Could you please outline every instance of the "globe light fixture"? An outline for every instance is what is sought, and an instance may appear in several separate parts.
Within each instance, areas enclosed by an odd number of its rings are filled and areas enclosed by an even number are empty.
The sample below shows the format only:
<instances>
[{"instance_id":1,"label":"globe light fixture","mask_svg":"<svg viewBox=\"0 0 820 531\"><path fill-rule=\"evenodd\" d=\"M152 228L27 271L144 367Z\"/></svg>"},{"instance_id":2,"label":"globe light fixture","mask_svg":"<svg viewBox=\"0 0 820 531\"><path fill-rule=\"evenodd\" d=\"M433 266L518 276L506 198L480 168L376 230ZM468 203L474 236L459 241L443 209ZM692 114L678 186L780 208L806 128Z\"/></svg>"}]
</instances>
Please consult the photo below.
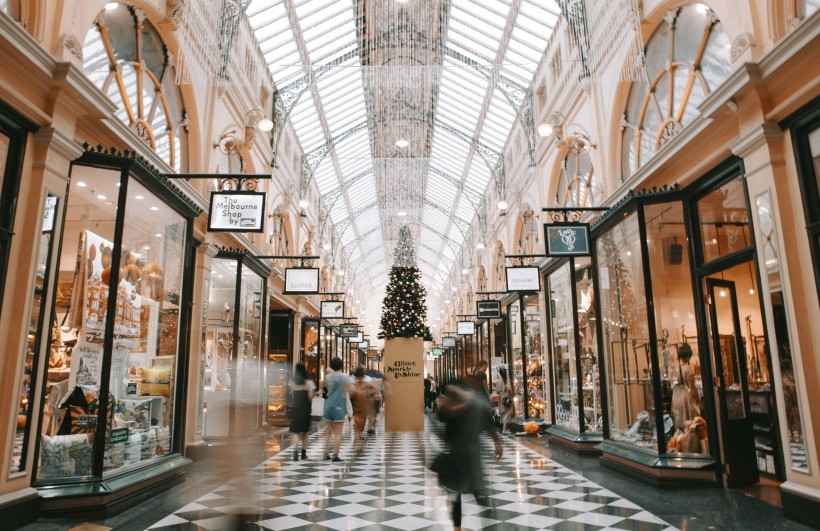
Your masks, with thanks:
<instances>
[{"instance_id":1,"label":"globe light fixture","mask_svg":"<svg viewBox=\"0 0 820 531\"><path fill-rule=\"evenodd\" d=\"M309 203L307 199L305 198L301 198L303 199L300 199L298 204L300 208L302 208L303 209L308 207L309 205Z\"/></svg>"},{"instance_id":2,"label":"globe light fixture","mask_svg":"<svg viewBox=\"0 0 820 531\"><path fill-rule=\"evenodd\" d=\"M508 208L508 204L505 200L501 199L503 200L499 200L497 204L497 208L501 210L505 210Z\"/></svg>"}]
</instances>

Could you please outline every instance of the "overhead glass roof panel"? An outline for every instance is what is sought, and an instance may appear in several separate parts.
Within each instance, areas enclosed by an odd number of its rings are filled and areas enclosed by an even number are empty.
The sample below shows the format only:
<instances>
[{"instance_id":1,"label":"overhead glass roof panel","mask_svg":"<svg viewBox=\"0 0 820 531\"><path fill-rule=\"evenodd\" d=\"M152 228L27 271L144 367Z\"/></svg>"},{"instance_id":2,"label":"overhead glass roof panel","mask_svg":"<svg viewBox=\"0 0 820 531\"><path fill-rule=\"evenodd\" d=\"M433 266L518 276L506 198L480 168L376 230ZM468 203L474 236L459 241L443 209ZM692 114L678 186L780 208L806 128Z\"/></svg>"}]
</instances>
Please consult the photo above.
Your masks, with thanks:
<instances>
[{"instance_id":1,"label":"overhead glass roof panel","mask_svg":"<svg viewBox=\"0 0 820 531\"><path fill-rule=\"evenodd\" d=\"M439 288L446 282L463 236L453 217L463 226L473 220L478 197L485 192L492 176L489 167L473 146L475 141L500 154L516 122L516 110L505 100L492 72L528 88L560 12L555 0L451 0L446 17L417 13L420 3L367 0L251 0L247 13L278 90L315 75L315 82L286 112L305 154L329 146L330 150L312 174L320 194L337 194L329 215L335 223L349 224L341 240L347 258L372 264L358 281L382 286L388 265L384 252L395 244L382 239L395 237L396 218L385 215L384 204L391 204L396 181L384 178L384 162L375 163L371 157L392 157L398 153L390 128L379 121L377 113L398 104L417 110L420 116L432 116L432 122L415 123L419 138L409 148L427 173L418 177L418 191L425 193L409 211L408 219L426 245L419 253L425 284ZM380 77L361 67L362 57L371 65L391 63L390 50L405 49L403 59L431 69L419 71L437 78L435 91L428 85L399 87L400 80L417 78L395 69ZM404 28L415 29L446 48L441 50L405 45L401 36L390 32L390 24L401 19ZM383 38L390 46L374 46Z\"/></svg>"}]
</instances>

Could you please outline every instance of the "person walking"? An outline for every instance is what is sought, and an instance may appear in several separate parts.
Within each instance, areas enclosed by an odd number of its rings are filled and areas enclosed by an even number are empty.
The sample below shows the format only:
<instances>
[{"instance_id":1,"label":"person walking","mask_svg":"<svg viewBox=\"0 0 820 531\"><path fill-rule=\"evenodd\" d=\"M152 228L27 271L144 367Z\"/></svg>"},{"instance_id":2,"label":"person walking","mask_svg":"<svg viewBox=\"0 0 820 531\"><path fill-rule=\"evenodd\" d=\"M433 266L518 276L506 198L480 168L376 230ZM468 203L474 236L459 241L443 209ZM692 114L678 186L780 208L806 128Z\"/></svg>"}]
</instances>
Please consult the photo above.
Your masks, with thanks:
<instances>
[{"instance_id":1,"label":"person walking","mask_svg":"<svg viewBox=\"0 0 820 531\"><path fill-rule=\"evenodd\" d=\"M432 375L428 375L423 381L424 389L424 405L425 409L431 407L431 385Z\"/></svg>"},{"instance_id":2,"label":"person walking","mask_svg":"<svg viewBox=\"0 0 820 531\"><path fill-rule=\"evenodd\" d=\"M485 393L489 396L489 392L487 372L489 365L488 361L482 358L478 363L476 369L473 374L480 382L480 386L484 389Z\"/></svg>"},{"instance_id":3,"label":"person walking","mask_svg":"<svg viewBox=\"0 0 820 531\"><path fill-rule=\"evenodd\" d=\"M365 370L363 366L360 366L355 369L354 374L356 381L350 388L350 395L353 406L354 432L354 440L353 445L355 450L360 453L364 448L364 431L366 420L371 417L375 417L375 401L378 391L372 383L365 381Z\"/></svg>"},{"instance_id":4,"label":"person walking","mask_svg":"<svg viewBox=\"0 0 820 531\"><path fill-rule=\"evenodd\" d=\"M292 398L290 412L290 425L289 430L291 434L294 461L299 461L298 444L300 438L302 443L301 458L305 461L308 457L306 451L309 439L311 404L316 386L313 381L309 379L305 364L299 361L295 366L293 379L290 383Z\"/></svg>"},{"instance_id":5,"label":"person walking","mask_svg":"<svg viewBox=\"0 0 820 531\"><path fill-rule=\"evenodd\" d=\"M439 418L446 423L444 440L448 448L448 453L446 457L449 477L443 481L442 472L438 471L440 482L455 493L452 509L453 526L456 531L461 531L462 505L462 493L472 493L480 504L487 505L487 495L484 481L480 435L483 431L492 438L495 446L494 456L498 459L504 454L501 441L493 424L490 403L481 383L473 376L447 386L439 404Z\"/></svg>"},{"instance_id":6,"label":"person walking","mask_svg":"<svg viewBox=\"0 0 820 531\"><path fill-rule=\"evenodd\" d=\"M333 358L330 363L330 368L333 372L325 375L325 386L328 388L323 417L328 423L324 449L324 459L335 463L343 461L339 456L342 432L347 411L347 401L349 382L349 376L341 372L343 365L341 358ZM331 458L330 449L331 439L333 439L333 454Z\"/></svg>"},{"instance_id":7,"label":"person walking","mask_svg":"<svg viewBox=\"0 0 820 531\"><path fill-rule=\"evenodd\" d=\"M511 419L514 417L514 403L513 398L515 394L514 388L508 376L506 368L502 366L498 370L499 376L494 383L494 389L498 396L498 408L501 426L501 432L504 433L508 432Z\"/></svg>"}]
</instances>

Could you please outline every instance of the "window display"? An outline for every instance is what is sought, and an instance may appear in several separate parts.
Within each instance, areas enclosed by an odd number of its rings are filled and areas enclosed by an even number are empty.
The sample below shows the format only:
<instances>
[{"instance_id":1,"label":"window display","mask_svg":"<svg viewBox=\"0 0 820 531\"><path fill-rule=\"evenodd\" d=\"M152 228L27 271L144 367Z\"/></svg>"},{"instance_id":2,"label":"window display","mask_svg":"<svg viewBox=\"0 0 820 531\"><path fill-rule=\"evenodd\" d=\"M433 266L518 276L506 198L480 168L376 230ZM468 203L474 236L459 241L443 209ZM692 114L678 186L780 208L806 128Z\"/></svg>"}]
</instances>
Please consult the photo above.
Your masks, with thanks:
<instances>
[{"instance_id":1,"label":"window display","mask_svg":"<svg viewBox=\"0 0 820 531\"><path fill-rule=\"evenodd\" d=\"M618 223L596 239L601 315L601 326L607 382L610 435L613 440L626 442L642 448L658 451L653 381L651 371L650 349L646 311L646 299L638 219L636 212L630 212Z\"/></svg>"},{"instance_id":2,"label":"window display","mask_svg":"<svg viewBox=\"0 0 820 531\"><path fill-rule=\"evenodd\" d=\"M555 398L555 424L580 432L577 379L575 357L575 331L573 321L576 315L572 308L570 265L568 261L546 279L550 301L552 357L553 363L553 377Z\"/></svg>"},{"instance_id":3,"label":"window display","mask_svg":"<svg viewBox=\"0 0 820 531\"><path fill-rule=\"evenodd\" d=\"M90 156L96 166L73 164L58 270L54 323L47 366L38 479L43 480L74 476L105 475L170 453L176 409L177 357L180 340L181 303L189 220L196 213L168 205L150 186L159 187L143 169L129 175L119 167L104 167L104 163L123 164L124 159Z\"/></svg>"},{"instance_id":4,"label":"window display","mask_svg":"<svg viewBox=\"0 0 820 531\"><path fill-rule=\"evenodd\" d=\"M661 396L667 452L709 454L708 436L703 405L703 387L695 317L690 265L682 202L652 204L644 206L649 264L654 306L655 331L660 371Z\"/></svg>"},{"instance_id":5,"label":"window display","mask_svg":"<svg viewBox=\"0 0 820 531\"><path fill-rule=\"evenodd\" d=\"M544 352L542 346L542 330L540 312L539 296L531 295L526 298L524 318L526 322L525 334L526 346L526 359L528 406L527 418L549 418L550 413L548 408L544 364Z\"/></svg>"},{"instance_id":6,"label":"window display","mask_svg":"<svg viewBox=\"0 0 820 531\"><path fill-rule=\"evenodd\" d=\"M765 270L774 323L785 413L788 442L788 454L792 469L804 472L809 472L809 464L803 430L802 416L799 397L798 379L795 374L796 370L791 347L791 334L786 310L785 297L780 271L780 249L774 220L771 193L767 191L757 196L756 203L759 227L763 238L763 253L765 260Z\"/></svg>"},{"instance_id":7,"label":"window display","mask_svg":"<svg viewBox=\"0 0 820 531\"><path fill-rule=\"evenodd\" d=\"M264 388L262 378L261 350L264 280L258 273L243 263L243 253L220 252L212 261L208 310L207 350L204 388L204 437L208 439L229 437L239 421L231 418L240 407L242 412L241 429L258 427L262 416Z\"/></svg>"},{"instance_id":8,"label":"window display","mask_svg":"<svg viewBox=\"0 0 820 531\"><path fill-rule=\"evenodd\" d=\"M46 311L44 303L46 288L49 283L48 275L52 257L54 221L57 213L58 197L48 194L45 201L42 227L37 246L37 256L34 287L34 294L29 314L29 325L22 379L20 389L15 435L10 469L12 473L24 470L28 445L28 432L31 428L30 420L34 399L32 392L36 386L36 376L34 372L37 365L36 360L42 344L47 336L45 319ZM58 330L54 327L52 334L57 334Z\"/></svg>"},{"instance_id":9,"label":"window display","mask_svg":"<svg viewBox=\"0 0 820 531\"><path fill-rule=\"evenodd\" d=\"M594 309L594 295L592 283L592 264L590 258L576 258L566 261L547 277L550 301L550 339L552 348L555 424L576 432L588 432L601 433L603 429L603 416L597 353L597 320Z\"/></svg>"}]
</instances>

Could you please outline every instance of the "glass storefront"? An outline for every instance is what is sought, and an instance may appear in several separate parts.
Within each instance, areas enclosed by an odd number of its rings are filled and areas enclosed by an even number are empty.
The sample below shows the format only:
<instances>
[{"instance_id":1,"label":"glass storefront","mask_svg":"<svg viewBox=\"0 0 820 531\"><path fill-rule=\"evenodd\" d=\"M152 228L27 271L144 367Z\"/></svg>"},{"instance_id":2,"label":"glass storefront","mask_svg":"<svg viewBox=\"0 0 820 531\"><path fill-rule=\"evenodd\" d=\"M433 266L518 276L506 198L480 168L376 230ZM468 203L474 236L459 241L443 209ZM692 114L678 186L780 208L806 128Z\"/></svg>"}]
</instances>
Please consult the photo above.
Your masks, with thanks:
<instances>
[{"instance_id":1,"label":"glass storefront","mask_svg":"<svg viewBox=\"0 0 820 531\"><path fill-rule=\"evenodd\" d=\"M219 252L212 262L208 311L207 350L204 389L204 439L215 439L228 437L239 431L259 427L262 417L262 409L266 401L265 371L267 364L262 363L264 342L263 316L265 312L265 280L267 275L262 266L250 263L249 257L243 253Z\"/></svg>"},{"instance_id":2,"label":"glass storefront","mask_svg":"<svg viewBox=\"0 0 820 531\"><path fill-rule=\"evenodd\" d=\"M50 281L49 275L52 262L53 247L53 236L59 201L56 196L47 193L43 210L42 226L36 247L37 251L35 266L35 275L32 304L29 313L25 358L19 396L15 436L10 467L12 473L22 471L25 465L28 446L28 433L31 428L32 409L34 402L34 391L36 384L37 353L41 351L42 344L47 338L45 319L46 314L45 299L46 291Z\"/></svg>"},{"instance_id":3,"label":"glass storefront","mask_svg":"<svg viewBox=\"0 0 820 531\"><path fill-rule=\"evenodd\" d=\"M36 483L67 477L108 475L173 453L177 413L183 406L177 402L179 381L178 358L185 340L181 333L185 307L181 303L188 280L184 273L193 253L187 253L190 239L190 220L199 213L130 159L88 154L73 164L59 259L49 357L45 366L44 406Z\"/></svg>"},{"instance_id":4,"label":"glass storefront","mask_svg":"<svg viewBox=\"0 0 820 531\"><path fill-rule=\"evenodd\" d=\"M638 204L617 222L596 237L596 246L600 297L602 345L605 363L610 439L658 453L709 454L708 432L703 403L704 395L688 246L683 204L680 200L664 201L662 196Z\"/></svg>"},{"instance_id":5,"label":"glass storefront","mask_svg":"<svg viewBox=\"0 0 820 531\"><path fill-rule=\"evenodd\" d=\"M597 238L595 242L598 264L598 276L601 317L601 328L608 394L608 407L610 438L654 451L658 450L654 390L652 381L643 266L637 213L633 211Z\"/></svg>"},{"instance_id":6,"label":"glass storefront","mask_svg":"<svg viewBox=\"0 0 820 531\"><path fill-rule=\"evenodd\" d=\"M549 342L551 349L552 371L552 393L554 408L554 424L563 428L568 432L601 434L603 430L603 413L597 351L597 320L594 309L593 274L591 258L575 258L565 261L547 277L547 294L549 298ZM567 432L557 432L553 434L563 435Z\"/></svg>"}]
</instances>

